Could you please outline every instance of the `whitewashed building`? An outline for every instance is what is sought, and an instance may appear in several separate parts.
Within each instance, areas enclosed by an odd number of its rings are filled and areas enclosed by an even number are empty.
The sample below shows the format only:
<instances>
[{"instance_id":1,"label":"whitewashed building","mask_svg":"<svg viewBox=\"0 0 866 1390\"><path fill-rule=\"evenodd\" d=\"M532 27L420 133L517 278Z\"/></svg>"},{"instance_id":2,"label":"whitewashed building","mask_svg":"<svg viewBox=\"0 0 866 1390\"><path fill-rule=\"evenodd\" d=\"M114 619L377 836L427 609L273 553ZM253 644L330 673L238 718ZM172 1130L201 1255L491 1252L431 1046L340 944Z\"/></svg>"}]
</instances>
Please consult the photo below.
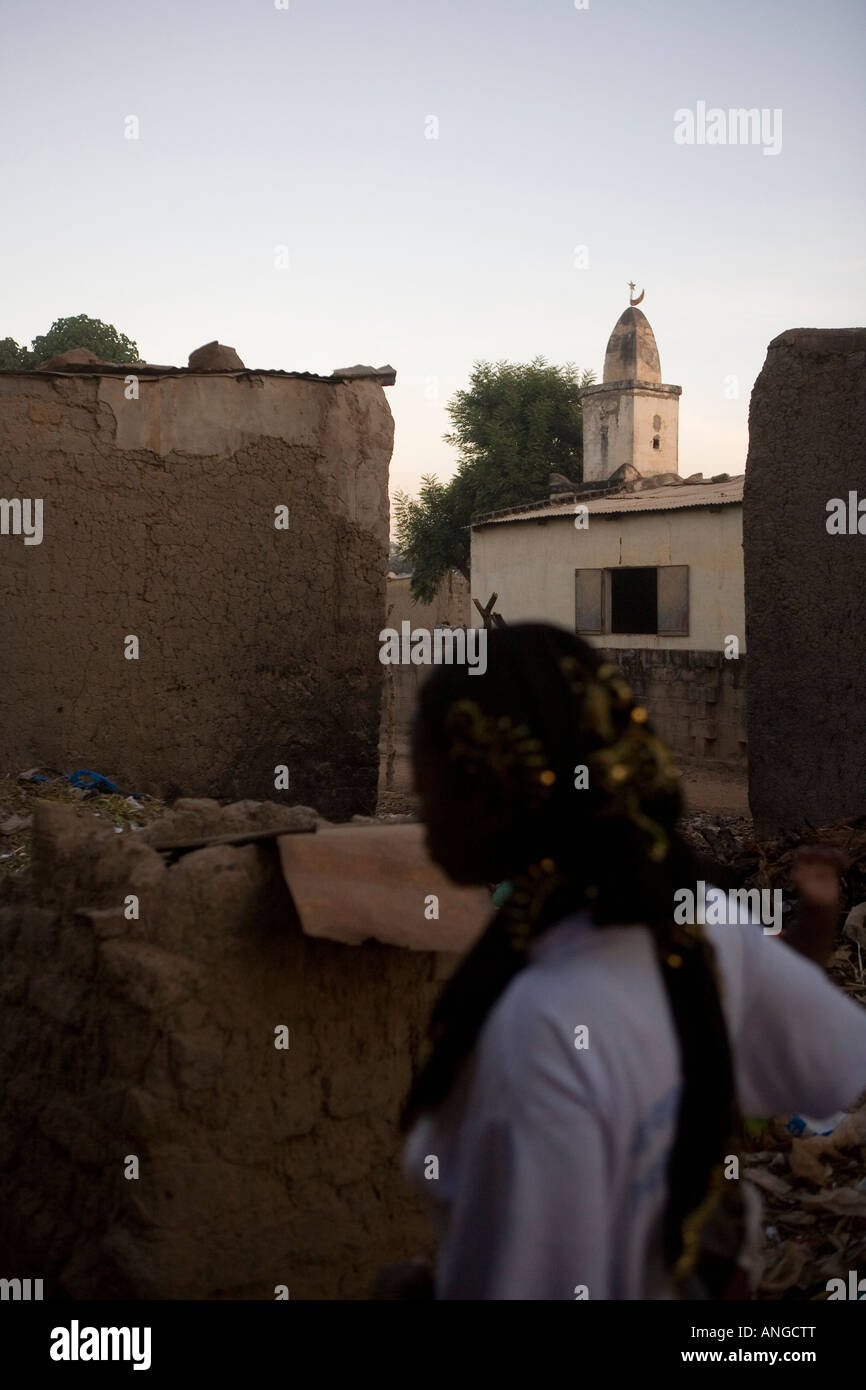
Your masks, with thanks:
<instances>
[{"instance_id":1,"label":"whitewashed building","mask_svg":"<svg viewBox=\"0 0 866 1390\"><path fill-rule=\"evenodd\" d=\"M473 518L471 544L472 596L484 604L495 591L497 612L508 622L542 619L572 628L608 653L647 703L659 732L679 751L740 763L745 757L745 661L742 520L743 476L681 477L678 470L678 412L681 387L662 384L655 336L643 312L630 305L618 320L608 343L602 383L584 389L584 480L578 484L552 474L549 499Z\"/></svg>"}]
</instances>

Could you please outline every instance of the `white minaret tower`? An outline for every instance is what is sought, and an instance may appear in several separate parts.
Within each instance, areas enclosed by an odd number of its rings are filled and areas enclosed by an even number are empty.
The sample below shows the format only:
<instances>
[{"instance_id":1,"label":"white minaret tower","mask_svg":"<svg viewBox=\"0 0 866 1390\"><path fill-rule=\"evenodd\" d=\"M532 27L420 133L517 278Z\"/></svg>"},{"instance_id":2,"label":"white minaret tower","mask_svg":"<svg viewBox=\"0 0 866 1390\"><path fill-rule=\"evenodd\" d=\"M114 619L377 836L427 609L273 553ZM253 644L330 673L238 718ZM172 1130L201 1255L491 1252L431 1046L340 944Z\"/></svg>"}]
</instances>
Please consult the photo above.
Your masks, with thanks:
<instances>
[{"instance_id":1,"label":"white minaret tower","mask_svg":"<svg viewBox=\"0 0 866 1390\"><path fill-rule=\"evenodd\" d=\"M581 394L583 417L583 481L604 481L626 463L643 475L678 472L678 409L681 386L662 384L658 351L653 331L645 315L636 306L643 297L643 292L635 300L632 281L629 307L624 311L614 327L607 346L602 383L584 388Z\"/></svg>"}]
</instances>

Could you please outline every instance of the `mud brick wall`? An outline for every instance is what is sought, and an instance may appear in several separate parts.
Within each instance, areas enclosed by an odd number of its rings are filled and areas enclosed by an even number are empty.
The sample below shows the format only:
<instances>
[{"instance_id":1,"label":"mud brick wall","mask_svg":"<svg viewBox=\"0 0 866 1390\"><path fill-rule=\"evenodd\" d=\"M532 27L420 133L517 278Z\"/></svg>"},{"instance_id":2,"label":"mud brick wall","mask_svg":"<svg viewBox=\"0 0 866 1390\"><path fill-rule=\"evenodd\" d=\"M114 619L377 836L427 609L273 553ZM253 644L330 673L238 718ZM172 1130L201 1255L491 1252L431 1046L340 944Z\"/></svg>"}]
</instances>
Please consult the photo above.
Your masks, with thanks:
<instances>
[{"instance_id":1,"label":"mud brick wall","mask_svg":"<svg viewBox=\"0 0 866 1390\"><path fill-rule=\"evenodd\" d=\"M866 810L866 506L859 512L860 528L837 535L827 531L828 501L855 496L855 508L866 502L866 328L825 330L791 329L773 340L750 400L750 442L744 494L744 541L746 633L749 656L748 722L750 802L758 834L822 824Z\"/></svg>"},{"instance_id":2,"label":"mud brick wall","mask_svg":"<svg viewBox=\"0 0 866 1390\"><path fill-rule=\"evenodd\" d=\"M33 765L95 769L129 790L162 795L274 798L276 765L289 767L290 801L310 803L336 819L374 810L381 675L377 638L384 621L388 534L387 480L394 425L382 386L375 382L301 378L269 373L140 375L138 399L127 399L123 373L0 373L0 497L44 499L43 543L25 546L22 536L0 535L3 588L0 629L0 770L12 773ZM139 660L123 655L128 634L140 640ZM275 528L275 507L288 507L289 530Z\"/></svg>"},{"instance_id":3,"label":"mud brick wall","mask_svg":"<svg viewBox=\"0 0 866 1390\"><path fill-rule=\"evenodd\" d=\"M169 868L149 844L165 827L120 836L66 806L41 801L36 816L32 874L5 880L0 891L0 1068L5 1081L0 1096L0 1264L7 1276L44 1278L45 1298L273 1299L276 1285L287 1285L291 1299L366 1297L377 1268L390 1261L430 1251L432 1232L399 1174L398 1116L445 958L371 943L354 948L305 936L292 911L274 846L214 847L189 854ZM310 824L310 813L279 806L209 807L215 822L203 825L200 803L181 802L176 813L207 833L274 823ZM278 1026L289 1027L288 1050L274 1047ZM139 898L139 918L125 916L130 894ZM126 1178L130 1155L139 1159L139 1178Z\"/></svg>"},{"instance_id":4,"label":"mud brick wall","mask_svg":"<svg viewBox=\"0 0 866 1390\"><path fill-rule=\"evenodd\" d=\"M722 653L711 651L632 649L604 649L605 657L620 668L635 692L646 704L656 731L678 753L720 760L744 768L746 759L745 707L746 695L746 655L729 659Z\"/></svg>"}]
</instances>

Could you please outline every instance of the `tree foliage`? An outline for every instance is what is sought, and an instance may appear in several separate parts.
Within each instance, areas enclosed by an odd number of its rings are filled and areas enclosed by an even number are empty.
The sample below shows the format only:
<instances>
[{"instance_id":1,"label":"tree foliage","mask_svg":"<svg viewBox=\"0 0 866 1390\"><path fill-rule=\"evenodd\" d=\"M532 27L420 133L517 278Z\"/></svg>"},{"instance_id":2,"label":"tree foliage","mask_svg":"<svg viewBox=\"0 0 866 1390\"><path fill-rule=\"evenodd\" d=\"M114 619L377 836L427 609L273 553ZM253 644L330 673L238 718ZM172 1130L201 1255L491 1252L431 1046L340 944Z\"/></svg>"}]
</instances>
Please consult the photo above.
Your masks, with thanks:
<instances>
[{"instance_id":1,"label":"tree foliage","mask_svg":"<svg viewBox=\"0 0 866 1390\"><path fill-rule=\"evenodd\" d=\"M441 482L433 475L424 475L421 480L421 488L417 500L400 491L394 494L395 536L398 550L412 568L411 594L421 602L432 602L440 579L451 569L456 569L469 580L469 558L463 535L463 519L457 509L453 486Z\"/></svg>"},{"instance_id":2,"label":"tree foliage","mask_svg":"<svg viewBox=\"0 0 866 1390\"><path fill-rule=\"evenodd\" d=\"M578 482L582 476L582 416L578 392L595 379L591 371L580 372L571 364L555 367L540 356L527 364L475 362L468 389L456 391L446 408L454 429L443 437L458 450L458 469L449 483L442 483L433 475L425 475L418 499L411 499L404 493L395 494L396 535L398 547L412 565L412 595L420 601L430 602L442 577L452 568L469 577L470 519L476 514L531 502L547 497L549 472L560 472Z\"/></svg>"},{"instance_id":3,"label":"tree foliage","mask_svg":"<svg viewBox=\"0 0 866 1390\"><path fill-rule=\"evenodd\" d=\"M139 361L138 347L134 342L111 325L84 315L55 320L46 334L36 337L31 344L30 355L34 366L58 354L74 348L87 348L103 361L120 364Z\"/></svg>"},{"instance_id":4,"label":"tree foliage","mask_svg":"<svg viewBox=\"0 0 866 1390\"><path fill-rule=\"evenodd\" d=\"M18 344L11 336L0 340L0 369L11 369L23 367L26 354L26 349Z\"/></svg>"},{"instance_id":5,"label":"tree foliage","mask_svg":"<svg viewBox=\"0 0 866 1390\"><path fill-rule=\"evenodd\" d=\"M56 319L46 334L34 338L29 349L19 345L10 337L0 340L0 369L31 369L52 357L74 348L90 349L101 361L119 364L132 363L140 360L137 344L111 325L85 315Z\"/></svg>"}]
</instances>

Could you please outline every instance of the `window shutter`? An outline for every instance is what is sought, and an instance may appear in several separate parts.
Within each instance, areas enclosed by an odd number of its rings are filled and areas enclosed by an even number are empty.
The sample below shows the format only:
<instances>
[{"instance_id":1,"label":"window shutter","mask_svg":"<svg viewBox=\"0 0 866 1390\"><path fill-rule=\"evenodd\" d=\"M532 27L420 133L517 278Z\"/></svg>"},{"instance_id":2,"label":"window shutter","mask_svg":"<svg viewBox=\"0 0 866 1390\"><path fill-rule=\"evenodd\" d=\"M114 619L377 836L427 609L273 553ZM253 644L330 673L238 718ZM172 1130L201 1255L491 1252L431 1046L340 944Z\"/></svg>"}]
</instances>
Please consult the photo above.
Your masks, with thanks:
<instances>
[{"instance_id":1,"label":"window shutter","mask_svg":"<svg viewBox=\"0 0 866 1390\"><path fill-rule=\"evenodd\" d=\"M657 569L658 587L657 593L658 611L657 631L659 635L689 635L689 603L688 566L664 566Z\"/></svg>"},{"instance_id":2,"label":"window shutter","mask_svg":"<svg viewBox=\"0 0 866 1390\"><path fill-rule=\"evenodd\" d=\"M603 569L579 569L575 571L575 591L576 633L598 634L603 631Z\"/></svg>"}]
</instances>

